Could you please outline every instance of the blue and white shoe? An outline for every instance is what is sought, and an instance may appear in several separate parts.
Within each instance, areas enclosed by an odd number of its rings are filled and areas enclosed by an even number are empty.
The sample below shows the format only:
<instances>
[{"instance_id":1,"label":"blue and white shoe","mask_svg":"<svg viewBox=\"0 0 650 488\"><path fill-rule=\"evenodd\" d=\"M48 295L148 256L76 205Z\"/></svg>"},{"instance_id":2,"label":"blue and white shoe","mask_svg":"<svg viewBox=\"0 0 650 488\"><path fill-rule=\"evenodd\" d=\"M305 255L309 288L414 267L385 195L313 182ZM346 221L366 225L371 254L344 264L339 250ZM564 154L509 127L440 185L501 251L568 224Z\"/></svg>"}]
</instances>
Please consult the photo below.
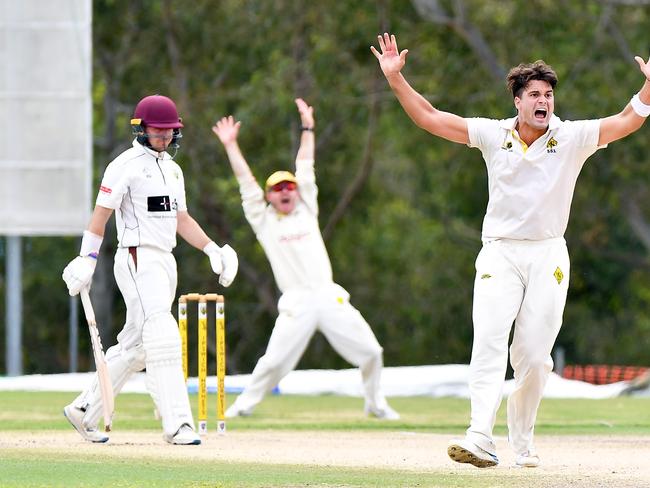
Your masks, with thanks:
<instances>
[{"instance_id":1,"label":"blue and white shoe","mask_svg":"<svg viewBox=\"0 0 650 488\"><path fill-rule=\"evenodd\" d=\"M164 434L163 437L165 441L171 444L178 445L201 445L201 439L191 426L187 424L183 424L173 436L169 436L168 434Z\"/></svg>"}]
</instances>

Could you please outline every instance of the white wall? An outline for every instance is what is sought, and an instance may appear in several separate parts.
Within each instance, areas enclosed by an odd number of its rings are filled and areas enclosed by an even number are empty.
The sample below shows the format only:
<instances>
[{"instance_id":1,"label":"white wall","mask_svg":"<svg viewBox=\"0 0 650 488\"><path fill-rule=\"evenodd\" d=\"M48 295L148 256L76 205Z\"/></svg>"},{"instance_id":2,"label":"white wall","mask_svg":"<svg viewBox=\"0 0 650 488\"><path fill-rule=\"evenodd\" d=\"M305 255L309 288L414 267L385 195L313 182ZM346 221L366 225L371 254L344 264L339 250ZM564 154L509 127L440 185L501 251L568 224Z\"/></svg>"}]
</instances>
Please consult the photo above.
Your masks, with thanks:
<instances>
[{"instance_id":1,"label":"white wall","mask_svg":"<svg viewBox=\"0 0 650 488\"><path fill-rule=\"evenodd\" d=\"M0 132L0 235L79 235L88 223L91 205L92 153L91 58L91 30L92 0L0 0Z\"/></svg>"}]
</instances>

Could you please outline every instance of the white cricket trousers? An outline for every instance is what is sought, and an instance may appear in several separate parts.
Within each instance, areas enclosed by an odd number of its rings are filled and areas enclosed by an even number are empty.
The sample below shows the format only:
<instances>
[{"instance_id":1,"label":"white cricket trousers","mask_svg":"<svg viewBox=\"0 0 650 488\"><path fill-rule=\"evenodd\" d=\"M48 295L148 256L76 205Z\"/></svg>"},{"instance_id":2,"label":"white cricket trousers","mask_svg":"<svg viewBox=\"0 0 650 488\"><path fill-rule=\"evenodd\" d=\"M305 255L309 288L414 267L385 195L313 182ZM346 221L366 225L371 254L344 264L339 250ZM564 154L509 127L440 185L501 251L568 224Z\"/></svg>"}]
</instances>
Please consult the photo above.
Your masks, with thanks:
<instances>
[{"instance_id":1,"label":"white cricket trousers","mask_svg":"<svg viewBox=\"0 0 650 488\"><path fill-rule=\"evenodd\" d=\"M127 247L118 249L115 255L114 275L126 305L126 320L123 328L117 337L118 343L107 350L106 355L107 365L116 396L130 376L146 367L146 384L161 416L164 432L172 437L182 424L194 425L181 364L181 342L177 324L171 313L171 307L175 297L177 280L176 261L171 253L153 248L138 247L132 255ZM78 407L86 408L85 425L95 426L101 414L101 402L96 379L89 389L82 393L75 402Z\"/></svg>"},{"instance_id":2,"label":"white cricket trousers","mask_svg":"<svg viewBox=\"0 0 650 488\"><path fill-rule=\"evenodd\" d=\"M275 387L283 377L293 370L302 356L310 340L316 331L320 330L334 349L348 362L360 368L362 378L365 400L369 408L384 409L387 405L386 399L380 389L380 382L383 363L382 355L383 351L370 327L358 310L349 303L349 294L339 285L333 283L317 288L304 288L287 291L283 294L278 303L278 314L265 354L258 361L251 376L250 382L236 401L236 405L239 410L251 410L263 399L264 395Z\"/></svg>"},{"instance_id":3,"label":"white cricket trousers","mask_svg":"<svg viewBox=\"0 0 650 488\"><path fill-rule=\"evenodd\" d=\"M570 263L565 240L561 237L539 241L525 241L502 239L484 243L476 261L473 312L474 335L470 371L471 423L466 435L469 439L491 453L497 452L492 435L497 411L501 402L508 357L508 341L514 321L514 332L510 349L510 361L514 371L514 389L508 399L507 416L510 446L517 455L533 449L533 433L537 412L548 376L553 366L551 351L560 329L569 283Z\"/></svg>"}]
</instances>

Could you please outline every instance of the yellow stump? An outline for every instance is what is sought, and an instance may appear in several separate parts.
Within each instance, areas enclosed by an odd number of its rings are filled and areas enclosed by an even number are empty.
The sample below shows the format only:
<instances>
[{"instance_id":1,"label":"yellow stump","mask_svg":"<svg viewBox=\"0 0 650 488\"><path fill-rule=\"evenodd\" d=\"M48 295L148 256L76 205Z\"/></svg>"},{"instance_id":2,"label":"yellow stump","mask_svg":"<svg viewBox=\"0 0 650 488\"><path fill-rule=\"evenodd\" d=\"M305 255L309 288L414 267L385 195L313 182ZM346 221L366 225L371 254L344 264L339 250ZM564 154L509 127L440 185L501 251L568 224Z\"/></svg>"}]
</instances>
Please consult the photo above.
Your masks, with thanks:
<instances>
[{"instance_id":1,"label":"yellow stump","mask_svg":"<svg viewBox=\"0 0 650 488\"><path fill-rule=\"evenodd\" d=\"M207 302L205 296L201 296L198 302L198 395L198 433L201 435L207 434L207 365Z\"/></svg>"},{"instance_id":2,"label":"yellow stump","mask_svg":"<svg viewBox=\"0 0 650 488\"><path fill-rule=\"evenodd\" d=\"M225 434L226 429L225 416L225 384L226 362L225 333L225 309L224 298L220 296L216 304L216 322L217 364L217 432L221 435Z\"/></svg>"},{"instance_id":3,"label":"yellow stump","mask_svg":"<svg viewBox=\"0 0 650 488\"><path fill-rule=\"evenodd\" d=\"M178 305L178 323L182 346L182 364L185 381L187 381L188 375L188 359L187 342L188 338L187 333L187 299L185 295L183 295L179 298Z\"/></svg>"},{"instance_id":4,"label":"yellow stump","mask_svg":"<svg viewBox=\"0 0 650 488\"><path fill-rule=\"evenodd\" d=\"M215 293L204 294L194 293L179 296L178 313L178 322L182 345L182 362L185 381L188 377L188 326L187 303L196 300L198 307L198 432L202 436L208 433L207 422L207 351L208 336L207 329L207 310L208 302L215 301L215 321L217 368L217 434L225 434L226 429L225 416L225 383L226 365L224 297Z\"/></svg>"}]
</instances>

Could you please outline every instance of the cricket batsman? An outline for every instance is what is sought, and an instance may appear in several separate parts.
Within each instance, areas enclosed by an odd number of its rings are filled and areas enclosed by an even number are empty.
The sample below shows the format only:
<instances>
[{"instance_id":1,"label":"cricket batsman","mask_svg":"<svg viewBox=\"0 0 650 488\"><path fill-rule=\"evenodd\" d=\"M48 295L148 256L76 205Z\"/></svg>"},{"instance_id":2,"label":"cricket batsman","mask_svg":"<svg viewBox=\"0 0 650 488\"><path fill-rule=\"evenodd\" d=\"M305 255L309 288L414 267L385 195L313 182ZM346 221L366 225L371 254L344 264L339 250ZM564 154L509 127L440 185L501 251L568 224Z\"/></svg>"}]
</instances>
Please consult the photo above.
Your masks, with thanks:
<instances>
[{"instance_id":1,"label":"cricket batsman","mask_svg":"<svg viewBox=\"0 0 650 488\"><path fill-rule=\"evenodd\" d=\"M89 225L83 235L80 254L64 268L63 275L71 297L90 286L107 221L115 210L118 244L114 260L114 276L126 305L126 322L117 337L117 343L106 351L106 360L115 396L131 375L146 368L146 385L162 419L163 437L170 444L193 445L202 443L195 430L182 368L181 341L177 324L171 312L177 286L177 266L172 251L176 244L176 233L195 248L203 250L209 258L212 269L219 276L219 282L226 287L231 284L237 273L238 261L235 251L228 245L221 247L211 240L188 212L183 173L167 149L177 149L183 125L174 102L166 96L152 95L142 99L137 105L131 122L135 137L131 147L115 158L106 168ZM85 440L98 443L106 442L109 438L96 428L103 408L96 376L93 384L63 409L66 418Z\"/></svg>"}]
</instances>

